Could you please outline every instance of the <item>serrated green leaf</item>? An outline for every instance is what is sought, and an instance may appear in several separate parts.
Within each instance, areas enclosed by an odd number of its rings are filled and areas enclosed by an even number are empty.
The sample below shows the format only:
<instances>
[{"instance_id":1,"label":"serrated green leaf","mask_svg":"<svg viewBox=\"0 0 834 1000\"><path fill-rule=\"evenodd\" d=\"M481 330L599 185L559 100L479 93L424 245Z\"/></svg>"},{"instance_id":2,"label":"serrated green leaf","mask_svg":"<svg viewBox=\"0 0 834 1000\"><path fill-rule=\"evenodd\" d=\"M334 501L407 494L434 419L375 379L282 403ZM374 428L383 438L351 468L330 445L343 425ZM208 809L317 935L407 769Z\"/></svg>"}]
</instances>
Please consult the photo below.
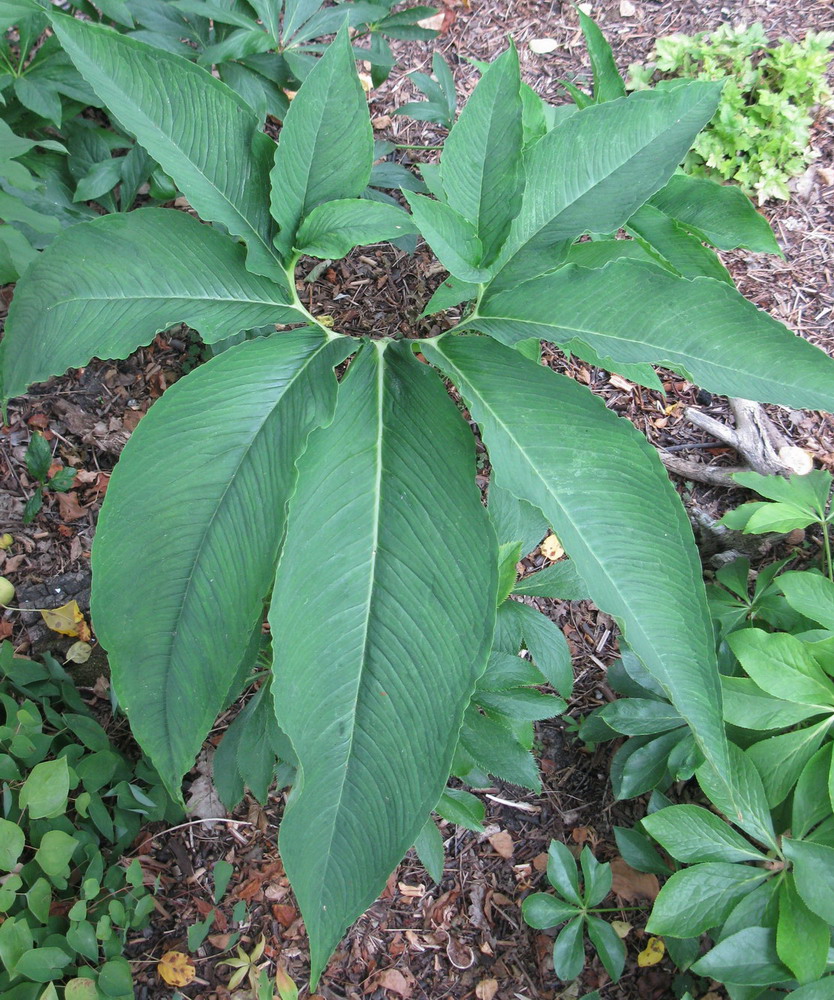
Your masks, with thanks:
<instances>
[{"instance_id":1,"label":"serrated green leaf","mask_svg":"<svg viewBox=\"0 0 834 1000\"><path fill-rule=\"evenodd\" d=\"M460 733L461 745L479 766L502 780L538 791L541 787L538 767L532 755L521 745L508 728L496 721L480 714L472 706L467 712Z\"/></svg>"},{"instance_id":2,"label":"serrated green leaf","mask_svg":"<svg viewBox=\"0 0 834 1000\"><path fill-rule=\"evenodd\" d=\"M694 805L675 805L646 816L642 822L643 828L666 849L671 856L684 863L763 861L767 857L747 842L725 822L708 810Z\"/></svg>"},{"instance_id":3,"label":"serrated green leaf","mask_svg":"<svg viewBox=\"0 0 834 1000\"><path fill-rule=\"evenodd\" d=\"M314 983L345 928L377 896L391 870L414 841L440 794L449 772L463 712L487 660L493 628L497 582L497 544L474 482L474 446L465 424L434 373L414 359L409 346L382 342L364 347L341 385L333 424L311 436L307 452L302 456L270 612L276 670L273 686L278 722L291 740L299 761L299 783L282 822L280 848L311 939ZM401 748L420 744L419 757Z\"/></svg>"},{"instance_id":4,"label":"serrated green leaf","mask_svg":"<svg viewBox=\"0 0 834 1000\"><path fill-rule=\"evenodd\" d=\"M495 259L509 232L510 224L520 208L523 179L521 158L522 136L520 85L518 55L513 45L496 59L485 72L446 140L441 158L441 174L448 205L473 225L483 249L482 263L487 266Z\"/></svg>"},{"instance_id":5,"label":"serrated green leaf","mask_svg":"<svg viewBox=\"0 0 834 1000\"><path fill-rule=\"evenodd\" d=\"M4 399L22 394L29 385L88 363L91 357L122 358L174 324L184 322L200 331L206 343L216 342L239 331L279 322L300 322L301 316L290 306L287 294L277 284L246 269L243 248L182 212L158 209L144 209L125 214L114 214L65 230L39 257L18 284L0 353Z\"/></svg>"},{"instance_id":6,"label":"serrated green leaf","mask_svg":"<svg viewBox=\"0 0 834 1000\"><path fill-rule=\"evenodd\" d=\"M273 168L270 174L272 214L280 228L275 244L286 259L290 257L300 225L316 206L328 201L358 197L368 184L373 160L373 136L366 98L357 75L347 27L343 25L334 41L306 78L291 105L284 122Z\"/></svg>"},{"instance_id":7,"label":"serrated green leaf","mask_svg":"<svg viewBox=\"0 0 834 1000\"><path fill-rule=\"evenodd\" d=\"M808 909L798 894L792 876L788 874L779 889L779 915L777 927L776 946L778 956L791 971L800 984L806 984L819 979L825 973L831 937L830 927L827 922Z\"/></svg>"},{"instance_id":8,"label":"serrated green leaf","mask_svg":"<svg viewBox=\"0 0 834 1000\"><path fill-rule=\"evenodd\" d=\"M324 259L340 259L356 246L363 246L397 238L418 231L407 213L397 206L360 199L339 199L317 206L302 222L296 238L296 247L301 253Z\"/></svg>"},{"instance_id":9,"label":"serrated green leaf","mask_svg":"<svg viewBox=\"0 0 834 1000\"><path fill-rule=\"evenodd\" d=\"M834 848L805 841L789 839L785 837L781 842L784 855L793 865L793 871L796 888L806 906L830 924L834 924L834 898L829 890L834 878Z\"/></svg>"},{"instance_id":10,"label":"serrated green leaf","mask_svg":"<svg viewBox=\"0 0 834 1000\"><path fill-rule=\"evenodd\" d=\"M600 357L604 366L650 362L672 368L714 392L800 407L834 410L834 361L817 348L793 334L730 287L711 278L684 279L639 262L621 258L596 271L568 265L487 299L461 326L474 327L509 345L532 336L547 339L569 349L573 343L586 344ZM756 336L757 352L749 352L749 336Z\"/></svg>"},{"instance_id":11,"label":"serrated green leaf","mask_svg":"<svg viewBox=\"0 0 834 1000\"><path fill-rule=\"evenodd\" d=\"M679 937L688 937L700 934L713 927L720 926L741 898L762 882L770 873L759 868L725 863L711 862L694 866L674 873L664 885L655 901L647 927L649 933Z\"/></svg>"},{"instance_id":12,"label":"serrated green leaf","mask_svg":"<svg viewBox=\"0 0 834 1000\"><path fill-rule=\"evenodd\" d=\"M820 746L830 729L832 720L826 719L820 723L796 731L770 737L756 743L747 749L746 754L753 762L762 778L769 806L773 809L784 800L794 787L803 769Z\"/></svg>"},{"instance_id":13,"label":"serrated green leaf","mask_svg":"<svg viewBox=\"0 0 834 1000\"><path fill-rule=\"evenodd\" d=\"M721 716L721 694L700 566L685 514L656 455L628 422L619 422L601 402L572 381L520 357L516 352L484 338L447 336L423 345L424 354L454 380L481 429L498 483L542 509L588 585L589 594L598 606L621 619L627 640L692 727L705 754L726 773L728 751Z\"/></svg>"},{"instance_id":14,"label":"serrated green leaf","mask_svg":"<svg viewBox=\"0 0 834 1000\"><path fill-rule=\"evenodd\" d=\"M729 759L726 772L722 775L717 774L714 766L708 762L697 770L697 778L701 788L716 808L726 816L730 822L738 826L756 840L774 850L778 849L772 818L767 803L766 795L758 771L742 750L731 743L729 747Z\"/></svg>"},{"instance_id":15,"label":"serrated green leaf","mask_svg":"<svg viewBox=\"0 0 834 1000\"><path fill-rule=\"evenodd\" d=\"M767 633L760 629L741 629L728 637L728 643L747 674L770 696L816 708L821 712L834 712L834 683L816 662L805 643L788 633Z\"/></svg>"},{"instance_id":16,"label":"serrated green leaf","mask_svg":"<svg viewBox=\"0 0 834 1000\"><path fill-rule=\"evenodd\" d=\"M133 133L139 142L173 179L195 210L205 219L224 224L232 235L241 237L247 244L247 266L255 272L281 280L282 275L272 245L273 225L264 196L275 143L259 130L257 114L227 86L196 64L100 25L53 13L51 21L63 47L80 72L124 128Z\"/></svg>"},{"instance_id":17,"label":"serrated green leaf","mask_svg":"<svg viewBox=\"0 0 834 1000\"><path fill-rule=\"evenodd\" d=\"M351 349L345 341L328 343L321 332L301 331L248 341L221 354L174 385L150 411L131 438L112 477L99 522L93 556L94 576L92 611L99 638L108 651L114 684L137 737L174 795L225 699L240 658L260 617L274 571L285 522L285 508L296 478L295 463L311 430L331 418L337 384L331 370ZM177 453L176 478L159 454ZM165 546L167 573L158 573L159 545ZM137 614L137 607L151 609L152 621ZM202 428L199 436L190 437L194 425Z\"/></svg>"},{"instance_id":18,"label":"serrated green leaf","mask_svg":"<svg viewBox=\"0 0 834 1000\"><path fill-rule=\"evenodd\" d=\"M530 150L526 160L526 185L521 208L497 264L500 270L490 289L498 292L557 266L571 242L585 232L611 233L619 229L642 204L666 184L698 133L715 111L723 84L693 80L670 90L645 91L579 111L540 139ZM576 149L582 149L583 155L577 158Z\"/></svg>"}]
</instances>

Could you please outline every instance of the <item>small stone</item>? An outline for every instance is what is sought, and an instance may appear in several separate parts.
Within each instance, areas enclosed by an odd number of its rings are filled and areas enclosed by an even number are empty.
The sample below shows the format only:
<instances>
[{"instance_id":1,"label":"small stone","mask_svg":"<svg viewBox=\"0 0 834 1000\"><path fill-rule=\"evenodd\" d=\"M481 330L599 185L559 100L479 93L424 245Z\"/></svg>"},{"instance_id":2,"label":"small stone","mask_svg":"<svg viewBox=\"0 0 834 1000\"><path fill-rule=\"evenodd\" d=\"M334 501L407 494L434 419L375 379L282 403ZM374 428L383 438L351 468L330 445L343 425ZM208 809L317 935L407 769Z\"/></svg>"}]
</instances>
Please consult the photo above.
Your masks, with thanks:
<instances>
[{"instance_id":1,"label":"small stone","mask_svg":"<svg viewBox=\"0 0 834 1000\"><path fill-rule=\"evenodd\" d=\"M620 15L624 17L633 17L636 13L636 6L628 0L621 0L619 7Z\"/></svg>"}]
</instances>

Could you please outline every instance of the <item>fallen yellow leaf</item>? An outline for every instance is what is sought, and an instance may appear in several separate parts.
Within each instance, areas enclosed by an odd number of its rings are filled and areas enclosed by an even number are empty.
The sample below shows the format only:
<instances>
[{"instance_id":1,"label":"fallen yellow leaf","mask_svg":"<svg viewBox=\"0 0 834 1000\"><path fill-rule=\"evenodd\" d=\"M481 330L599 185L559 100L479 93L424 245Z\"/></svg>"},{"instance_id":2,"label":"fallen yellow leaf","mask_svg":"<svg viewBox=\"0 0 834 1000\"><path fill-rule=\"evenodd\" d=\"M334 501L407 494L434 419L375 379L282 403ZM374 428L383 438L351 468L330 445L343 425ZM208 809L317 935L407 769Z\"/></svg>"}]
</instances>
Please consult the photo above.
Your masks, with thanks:
<instances>
[{"instance_id":1,"label":"fallen yellow leaf","mask_svg":"<svg viewBox=\"0 0 834 1000\"><path fill-rule=\"evenodd\" d=\"M179 988L189 985L196 978L196 969L190 962L188 956L178 951L169 951L164 954L157 966L157 971L161 979L168 985Z\"/></svg>"},{"instance_id":2,"label":"fallen yellow leaf","mask_svg":"<svg viewBox=\"0 0 834 1000\"><path fill-rule=\"evenodd\" d=\"M84 622L84 617L78 605L77 601L73 600L65 605L55 609L44 609L40 612L45 623L51 630L63 635L81 637L81 626Z\"/></svg>"},{"instance_id":3,"label":"fallen yellow leaf","mask_svg":"<svg viewBox=\"0 0 834 1000\"><path fill-rule=\"evenodd\" d=\"M625 921L615 920L611 922L612 928L620 939L625 939L632 928L631 924Z\"/></svg>"},{"instance_id":4,"label":"fallen yellow leaf","mask_svg":"<svg viewBox=\"0 0 834 1000\"><path fill-rule=\"evenodd\" d=\"M541 553L547 560L556 561L562 558L565 553L563 548L558 538L555 534L550 534L544 540L541 545Z\"/></svg>"},{"instance_id":5,"label":"fallen yellow leaf","mask_svg":"<svg viewBox=\"0 0 834 1000\"><path fill-rule=\"evenodd\" d=\"M661 938L654 937L650 937L645 949L639 953L637 960L639 967L648 967L658 964L662 959L665 953L665 945Z\"/></svg>"},{"instance_id":6,"label":"fallen yellow leaf","mask_svg":"<svg viewBox=\"0 0 834 1000\"><path fill-rule=\"evenodd\" d=\"M81 641L77 641L70 646L66 653L66 658L68 662L73 662L78 664L82 664L88 661L92 652L92 648L89 643Z\"/></svg>"}]
</instances>

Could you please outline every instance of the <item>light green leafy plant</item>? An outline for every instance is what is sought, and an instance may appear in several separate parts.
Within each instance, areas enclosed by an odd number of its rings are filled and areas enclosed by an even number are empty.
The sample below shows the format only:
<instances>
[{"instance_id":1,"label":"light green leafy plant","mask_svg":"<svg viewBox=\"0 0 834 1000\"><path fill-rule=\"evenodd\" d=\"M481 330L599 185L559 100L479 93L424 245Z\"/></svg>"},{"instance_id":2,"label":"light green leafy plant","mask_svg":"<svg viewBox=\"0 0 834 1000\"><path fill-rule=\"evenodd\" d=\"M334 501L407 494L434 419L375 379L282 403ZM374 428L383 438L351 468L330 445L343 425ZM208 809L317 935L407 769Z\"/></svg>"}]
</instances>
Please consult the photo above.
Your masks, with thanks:
<instances>
[{"instance_id":1,"label":"light green leafy plant","mask_svg":"<svg viewBox=\"0 0 834 1000\"><path fill-rule=\"evenodd\" d=\"M561 980L570 981L579 975L585 964L584 933L588 935L612 981L617 983L624 969L626 953L625 945L615 932L610 923L598 916L600 904L611 891L612 873L610 864L599 864L586 844L579 857L582 875L582 887L579 882L576 860L565 845L553 839L548 852L547 879L558 895L538 892L525 897L522 906L522 914L526 923L534 928L545 929L564 924L553 945L554 971Z\"/></svg>"},{"instance_id":2,"label":"light green leafy plant","mask_svg":"<svg viewBox=\"0 0 834 1000\"><path fill-rule=\"evenodd\" d=\"M0 783L3 805L0 827L0 994L18 1000L58 997L47 985L63 986L66 1000L101 1000L133 997L132 969L122 954L127 937L146 926L155 907L138 860L123 868L117 858L136 836L142 823L180 815L152 769L142 760L137 767L112 745L106 732L90 713L66 672L49 656L42 664L14 656L10 642L0 645Z\"/></svg>"},{"instance_id":3,"label":"light green leafy plant","mask_svg":"<svg viewBox=\"0 0 834 1000\"><path fill-rule=\"evenodd\" d=\"M789 199L788 180L802 173L815 156L809 144L813 108L832 98L826 80L834 32L809 32L801 43L784 40L772 45L760 23L749 26L724 24L712 32L690 36L679 34L657 40L650 63L630 66L630 86L639 89L650 85L659 75L662 79L679 78L725 79L725 85L717 112L684 161L684 170L696 176L713 176L736 181L748 194L756 195L760 204L770 198Z\"/></svg>"},{"instance_id":4,"label":"light green leafy plant","mask_svg":"<svg viewBox=\"0 0 834 1000\"><path fill-rule=\"evenodd\" d=\"M725 738L713 637L699 561L686 514L656 455L639 433L574 381L540 365L530 342L542 337L657 388L653 363L663 363L715 392L834 410L834 362L743 299L727 280L697 274L693 260L713 256L702 244L776 251L772 234L742 193L676 174L676 168L718 104L720 83L681 82L554 116L522 86L513 47L490 66L455 124L428 185L435 197L404 191L413 213L362 198L373 168L372 128L346 28L316 63L289 108L278 145L260 131L258 114L202 67L107 29L55 13L52 24L66 51L110 111L172 178L207 226L181 212L149 209L101 218L63 232L19 282L0 353L3 398L92 357L122 357L175 322L187 322L210 343L271 324L296 325L227 349L174 385L141 422L110 482L93 553L93 618L134 731L174 794L219 712L240 692L254 661L266 600L274 654L270 689L276 722L295 754L297 777L281 826L279 847L309 932L314 983L347 925L369 905L438 805L473 816L472 803L443 792L461 746L481 768L497 768L475 745L477 730L507 710L501 687L475 690L495 651L513 654L538 633L524 610L496 611L513 586L508 568L526 533L504 535L504 553L474 481L474 439L441 376L454 382L489 452L493 483L556 530L589 597L618 620L632 649L688 724L706 764L742 816L748 808ZM294 271L300 255L343 258L352 247L419 231L451 273L450 294L475 303L455 331L437 338L354 340L318 322L297 296ZM539 675L557 683L542 645L536 676L513 664L513 703L540 701ZM501 645L506 618L513 642ZM625 225L635 238L614 238Z\"/></svg>"}]
</instances>

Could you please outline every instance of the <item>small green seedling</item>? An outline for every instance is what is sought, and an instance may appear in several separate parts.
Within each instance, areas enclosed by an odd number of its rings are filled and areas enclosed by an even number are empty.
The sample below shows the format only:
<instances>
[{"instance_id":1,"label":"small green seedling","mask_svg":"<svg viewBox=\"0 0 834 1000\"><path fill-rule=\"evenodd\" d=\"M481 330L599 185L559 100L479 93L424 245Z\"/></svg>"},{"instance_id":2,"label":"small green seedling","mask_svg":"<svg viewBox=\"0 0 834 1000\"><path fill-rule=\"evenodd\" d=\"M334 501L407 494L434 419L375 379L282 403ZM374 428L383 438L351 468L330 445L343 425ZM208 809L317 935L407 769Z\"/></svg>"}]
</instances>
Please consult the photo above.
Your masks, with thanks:
<instances>
[{"instance_id":1,"label":"small green seedling","mask_svg":"<svg viewBox=\"0 0 834 1000\"><path fill-rule=\"evenodd\" d=\"M43 506L44 493L47 491L66 492L72 488L75 476L75 470L69 467L63 467L50 475L50 469L53 461L50 446L42 434L36 432L32 434L25 458L26 466L30 475L38 484L25 506L23 516L23 523L28 524L32 522Z\"/></svg>"}]
</instances>

